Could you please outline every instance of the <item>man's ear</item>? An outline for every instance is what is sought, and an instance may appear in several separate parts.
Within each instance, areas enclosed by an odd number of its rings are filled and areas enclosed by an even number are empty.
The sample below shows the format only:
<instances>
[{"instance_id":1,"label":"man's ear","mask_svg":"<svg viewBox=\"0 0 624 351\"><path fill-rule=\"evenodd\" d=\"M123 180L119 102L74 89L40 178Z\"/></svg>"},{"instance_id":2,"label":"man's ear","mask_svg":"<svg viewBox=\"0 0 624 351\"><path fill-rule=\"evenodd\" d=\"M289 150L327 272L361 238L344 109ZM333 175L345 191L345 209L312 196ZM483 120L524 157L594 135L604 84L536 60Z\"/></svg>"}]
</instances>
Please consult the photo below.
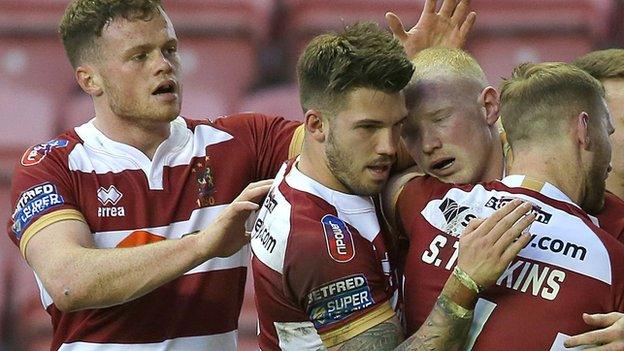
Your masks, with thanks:
<instances>
[{"instance_id":1,"label":"man's ear","mask_svg":"<svg viewBox=\"0 0 624 351\"><path fill-rule=\"evenodd\" d=\"M320 143L324 142L326 138L326 134L328 130L328 123L323 117L321 112L317 110L312 109L305 112L304 123L306 131L309 134L311 138Z\"/></svg>"},{"instance_id":2,"label":"man's ear","mask_svg":"<svg viewBox=\"0 0 624 351\"><path fill-rule=\"evenodd\" d=\"M75 72L75 76L77 81L79 85L85 92L93 97L99 96L103 94L103 90L101 86L101 80L94 67L90 65L81 65L76 68Z\"/></svg>"},{"instance_id":3,"label":"man's ear","mask_svg":"<svg viewBox=\"0 0 624 351\"><path fill-rule=\"evenodd\" d=\"M591 144L589 132L589 115L583 110L576 118L576 133L577 141L582 148L587 151L590 149L590 144Z\"/></svg>"},{"instance_id":4,"label":"man's ear","mask_svg":"<svg viewBox=\"0 0 624 351\"><path fill-rule=\"evenodd\" d=\"M489 126L493 126L499 118L500 106L500 96L498 92L493 86L488 86L483 89L479 97L479 102L485 109L486 114L485 115L486 121Z\"/></svg>"}]
</instances>

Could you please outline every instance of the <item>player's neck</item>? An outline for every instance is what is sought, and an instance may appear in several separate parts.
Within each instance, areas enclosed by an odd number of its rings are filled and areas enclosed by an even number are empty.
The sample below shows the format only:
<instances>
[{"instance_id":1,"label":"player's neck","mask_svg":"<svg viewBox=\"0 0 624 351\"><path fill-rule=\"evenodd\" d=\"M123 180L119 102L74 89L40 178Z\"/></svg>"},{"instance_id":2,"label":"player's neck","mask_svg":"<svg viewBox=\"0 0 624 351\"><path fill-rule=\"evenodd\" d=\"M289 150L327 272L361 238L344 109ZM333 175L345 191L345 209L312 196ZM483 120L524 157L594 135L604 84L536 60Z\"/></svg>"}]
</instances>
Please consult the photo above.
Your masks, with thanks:
<instances>
[{"instance_id":1,"label":"player's neck","mask_svg":"<svg viewBox=\"0 0 624 351\"><path fill-rule=\"evenodd\" d=\"M170 122L158 122L140 123L130 120L117 117L113 118L97 115L94 121L95 127L112 140L129 145L141 151L150 159L152 159L159 145L170 136Z\"/></svg>"},{"instance_id":2,"label":"player's neck","mask_svg":"<svg viewBox=\"0 0 624 351\"><path fill-rule=\"evenodd\" d=\"M582 173L574 160L564 154L540 153L537 151L534 155L530 152L514 152L514 163L509 167L509 175L524 175L540 181L548 182L560 190L570 198L574 203L579 204L583 194L584 181Z\"/></svg>"},{"instance_id":3,"label":"player's neck","mask_svg":"<svg viewBox=\"0 0 624 351\"><path fill-rule=\"evenodd\" d=\"M324 153L320 152L312 152L304 146L297 167L300 172L328 188L345 193L351 193L333 174L327 166L327 161L324 156Z\"/></svg>"},{"instance_id":4,"label":"player's neck","mask_svg":"<svg viewBox=\"0 0 624 351\"><path fill-rule=\"evenodd\" d=\"M502 143L498 134L496 138L492 144L492 148L488 162L488 166L485 171L480 181L483 182L490 182L496 180L502 179L504 176L506 171L505 168L505 156L504 156Z\"/></svg>"},{"instance_id":5,"label":"player's neck","mask_svg":"<svg viewBox=\"0 0 624 351\"><path fill-rule=\"evenodd\" d=\"M607 180L606 186L607 190L608 190L617 196L623 199L624 199L624 174L619 174L614 171L612 174L610 174Z\"/></svg>"}]
</instances>

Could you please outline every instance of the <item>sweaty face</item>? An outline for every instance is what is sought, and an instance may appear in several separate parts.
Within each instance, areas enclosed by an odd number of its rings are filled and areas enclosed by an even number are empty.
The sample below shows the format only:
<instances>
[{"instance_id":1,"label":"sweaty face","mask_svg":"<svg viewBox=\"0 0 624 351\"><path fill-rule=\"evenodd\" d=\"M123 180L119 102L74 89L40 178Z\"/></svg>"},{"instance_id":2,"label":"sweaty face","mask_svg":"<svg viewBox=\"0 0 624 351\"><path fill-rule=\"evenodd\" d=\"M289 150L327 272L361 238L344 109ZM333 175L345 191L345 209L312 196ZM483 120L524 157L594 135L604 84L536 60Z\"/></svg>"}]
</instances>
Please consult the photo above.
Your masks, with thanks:
<instances>
[{"instance_id":1,"label":"sweaty face","mask_svg":"<svg viewBox=\"0 0 624 351\"><path fill-rule=\"evenodd\" d=\"M619 79L609 79L602 81L606 91L606 99L613 121L615 131L611 136L611 140L613 148L612 159L612 164L613 170L607 181L607 189L619 189L624 182L624 78Z\"/></svg>"},{"instance_id":2,"label":"sweaty face","mask_svg":"<svg viewBox=\"0 0 624 351\"><path fill-rule=\"evenodd\" d=\"M592 157L585 172L586 176L585 195L581 202L581 207L587 212L591 214L596 214L601 210L604 204L604 195L606 187L606 180L611 168L610 164L612 148L609 136L613 134L614 130L610 114L605 104L598 109L599 113L594 116L589 117L599 119L593 122L596 126L592 129L590 126L590 147L593 152Z\"/></svg>"},{"instance_id":3,"label":"sweaty face","mask_svg":"<svg viewBox=\"0 0 624 351\"><path fill-rule=\"evenodd\" d=\"M177 38L171 22L164 12L153 15L149 21L138 19L129 20L119 17L113 20L109 25L105 26L101 37L97 39L98 57L95 64L102 81L103 94L113 114L120 118L127 119L141 123L171 121L179 115L181 104L180 62L177 50Z\"/></svg>"},{"instance_id":4,"label":"sweaty face","mask_svg":"<svg viewBox=\"0 0 624 351\"><path fill-rule=\"evenodd\" d=\"M330 118L330 125L325 148L325 153L329 169L333 175L351 194L362 195L374 195L379 193L389 178L390 169L396 158L396 152L400 134L400 127L407 113L403 95L399 93L389 94L379 91L362 88L352 91L347 95L348 103L340 112Z\"/></svg>"},{"instance_id":5,"label":"sweaty face","mask_svg":"<svg viewBox=\"0 0 624 351\"><path fill-rule=\"evenodd\" d=\"M477 102L481 91L479 87L446 80L432 80L422 81L408 91L406 96L409 113L401 134L409 152L423 172L449 183L468 183L492 180L483 178L490 167L494 167L492 150L493 136L486 121L484 108Z\"/></svg>"}]
</instances>

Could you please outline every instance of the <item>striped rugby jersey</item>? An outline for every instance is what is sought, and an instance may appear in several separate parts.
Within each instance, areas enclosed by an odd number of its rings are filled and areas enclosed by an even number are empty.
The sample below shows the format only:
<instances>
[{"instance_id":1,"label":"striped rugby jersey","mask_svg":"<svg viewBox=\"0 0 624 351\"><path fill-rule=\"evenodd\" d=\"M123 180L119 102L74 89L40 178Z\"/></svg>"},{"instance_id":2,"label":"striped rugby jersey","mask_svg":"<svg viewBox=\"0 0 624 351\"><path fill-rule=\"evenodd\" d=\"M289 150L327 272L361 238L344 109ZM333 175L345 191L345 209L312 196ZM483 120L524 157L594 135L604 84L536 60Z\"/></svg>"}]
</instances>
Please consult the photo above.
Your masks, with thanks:
<instances>
[{"instance_id":1,"label":"striped rugby jersey","mask_svg":"<svg viewBox=\"0 0 624 351\"><path fill-rule=\"evenodd\" d=\"M407 183L399 196L397 210L403 228L409 239L409 247L405 263L403 280L404 308L408 334L414 332L425 320L457 261L460 235L470 220L477 217L485 218L514 198L531 202L536 219L529 229L532 239L511 263L494 285L481 294L475 309L475 315L466 350L499 350L502 346L506 350L564 350L563 342L568 336L591 330L582 320L582 313L604 313L624 310L624 246L614 236L599 228L596 220L591 218L562 192L551 184L537 181L522 175L510 175L500 181L471 185L445 184L430 176L415 177Z\"/></svg>"},{"instance_id":2,"label":"striped rugby jersey","mask_svg":"<svg viewBox=\"0 0 624 351\"><path fill-rule=\"evenodd\" d=\"M8 234L23 254L30 239L41 229L49 224L67 219L81 220L87 223L98 248L130 247L175 238L203 229L251 182L273 177L288 155L292 134L299 123L255 114L244 114L217 119L213 122L190 120L180 117L171 122L171 135L158 148L152 160L135 148L109 139L95 127L92 121L63 134L50 142L33 147L25 153L14 175L12 189L13 214L8 223ZM237 325L243 297L249 250L247 246L230 257L208 260L174 280L135 300L113 307L65 313L58 310L38 278L43 306L51 316L54 329L52 350L149 350L236 350Z\"/></svg>"}]
</instances>

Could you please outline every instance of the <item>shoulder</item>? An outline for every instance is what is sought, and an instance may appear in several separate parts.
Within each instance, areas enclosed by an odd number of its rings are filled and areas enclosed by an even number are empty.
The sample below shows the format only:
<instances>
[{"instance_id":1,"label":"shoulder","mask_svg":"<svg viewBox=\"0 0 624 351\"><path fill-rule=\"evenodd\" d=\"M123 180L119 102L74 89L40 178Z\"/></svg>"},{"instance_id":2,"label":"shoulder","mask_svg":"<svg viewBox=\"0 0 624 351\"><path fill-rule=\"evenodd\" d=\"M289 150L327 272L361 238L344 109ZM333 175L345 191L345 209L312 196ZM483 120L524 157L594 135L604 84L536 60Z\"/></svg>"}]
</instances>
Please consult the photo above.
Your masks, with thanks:
<instances>
[{"instance_id":1,"label":"shoulder","mask_svg":"<svg viewBox=\"0 0 624 351\"><path fill-rule=\"evenodd\" d=\"M39 166L49 164L51 159L66 164L70 154L76 146L82 143L82 140L77 136L75 132L71 131L62 134L51 140L34 145L30 147L22 154L18 167L25 167L31 169Z\"/></svg>"}]
</instances>

